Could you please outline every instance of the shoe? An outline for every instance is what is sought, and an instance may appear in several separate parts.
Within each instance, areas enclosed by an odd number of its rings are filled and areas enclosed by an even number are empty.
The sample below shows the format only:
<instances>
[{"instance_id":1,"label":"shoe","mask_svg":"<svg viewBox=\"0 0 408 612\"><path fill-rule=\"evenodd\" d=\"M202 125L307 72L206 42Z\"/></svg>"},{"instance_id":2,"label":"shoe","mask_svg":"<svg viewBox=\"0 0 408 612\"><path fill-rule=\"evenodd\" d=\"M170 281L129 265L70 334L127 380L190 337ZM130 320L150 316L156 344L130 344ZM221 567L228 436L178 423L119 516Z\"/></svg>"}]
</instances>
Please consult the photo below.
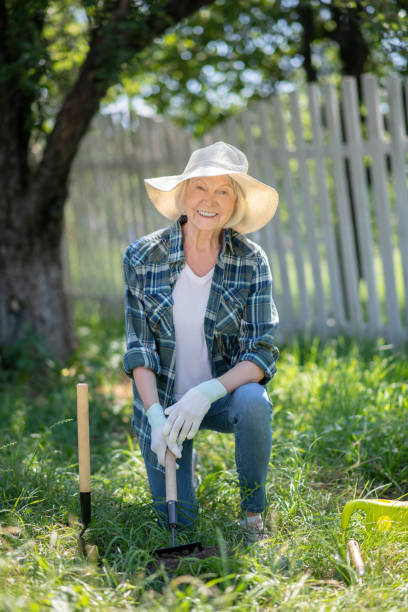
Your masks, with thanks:
<instances>
[{"instance_id":1,"label":"shoe","mask_svg":"<svg viewBox=\"0 0 408 612\"><path fill-rule=\"evenodd\" d=\"M239 521L242 532L243 537L245 544L250 545L257 542L260 542L268 538L268 535L265 531L263 521L261 515L254 516L250 516L246 515L244 518Z\"/></svg>"}]
</instances>

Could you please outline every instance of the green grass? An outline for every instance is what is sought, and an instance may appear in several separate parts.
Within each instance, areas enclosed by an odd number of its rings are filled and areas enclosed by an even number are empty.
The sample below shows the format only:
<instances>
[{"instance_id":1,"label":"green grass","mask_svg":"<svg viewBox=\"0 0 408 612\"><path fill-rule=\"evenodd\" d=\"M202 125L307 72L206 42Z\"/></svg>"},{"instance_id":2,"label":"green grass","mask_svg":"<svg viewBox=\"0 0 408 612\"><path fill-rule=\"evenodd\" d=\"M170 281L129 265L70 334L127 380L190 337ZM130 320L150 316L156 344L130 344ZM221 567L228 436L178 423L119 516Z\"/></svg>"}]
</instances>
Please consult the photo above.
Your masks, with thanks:
<instances>
[{"instance_id":1,"label":"green grass","mask_svg":"<svg viewBox=\"0 0 408 612\"><path fill-rule=\"evenodd\" d=\"M362 516L356 515L349 534L357 536L368 569L360 582L347 559L339 521L344 503L356 497L403 498L408 489L408 363L406 351L395 352L379 344L363 344L341 338L320 347L318 342L303 340L283 348L278 372L269 389L274 405L274 443L267 486L269 505L265 518L271 535L268 545L243 546L236 527L239 500L231 436L203 432L197 436L200 522L192 533L178 533L179 540L201 540L206 546L217 545L221 554L205 560L184 559L173 574L158 565L152 572L153 549L170 545L169 534L155 524L142 460L131 431L131 405L128 380L121 374L122 337L121 324L92 317L78 324L79 349L69 365L61 370L33 340L28 347L4 358L1 379L0 416L0 610L179 610L331 610L408 609L408 535L394 532L368 534ZM76 439L76 382L89 383L92 457L92 522L85 538L99 547L99 564L84 561L78 550L79 514ZM290 560L288 569L280 569L282 554ZM20 371L9 369L17 361Z\"/></svg>"}]
</instances>

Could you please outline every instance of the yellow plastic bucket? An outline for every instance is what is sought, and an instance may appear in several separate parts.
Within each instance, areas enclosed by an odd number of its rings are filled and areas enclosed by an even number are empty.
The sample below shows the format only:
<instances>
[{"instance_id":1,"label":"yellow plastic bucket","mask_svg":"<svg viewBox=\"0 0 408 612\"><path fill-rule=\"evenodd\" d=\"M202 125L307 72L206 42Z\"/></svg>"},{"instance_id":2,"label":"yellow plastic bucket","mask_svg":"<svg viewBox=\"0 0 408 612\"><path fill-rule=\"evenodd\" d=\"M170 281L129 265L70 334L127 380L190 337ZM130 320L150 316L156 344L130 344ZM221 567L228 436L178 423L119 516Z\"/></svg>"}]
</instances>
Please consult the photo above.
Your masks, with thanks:
<instances>
[{"instance_id":1,"label":"yellow plastic bucket","mask_svg":"<svg viewBox=\"0 0 408 612\"><path fill-rule=\"evenodd\" d=\"M361 511L365 512L366 518L366 528L369 530L376 529L382 532L388 531L391 527L408 528L408 502L404 501L399 501L379 499L359 499L348 502L345 506L342 513L341 524L343 531L347 529L351 515L356 511Z\"/></svg>"}]
</instances>

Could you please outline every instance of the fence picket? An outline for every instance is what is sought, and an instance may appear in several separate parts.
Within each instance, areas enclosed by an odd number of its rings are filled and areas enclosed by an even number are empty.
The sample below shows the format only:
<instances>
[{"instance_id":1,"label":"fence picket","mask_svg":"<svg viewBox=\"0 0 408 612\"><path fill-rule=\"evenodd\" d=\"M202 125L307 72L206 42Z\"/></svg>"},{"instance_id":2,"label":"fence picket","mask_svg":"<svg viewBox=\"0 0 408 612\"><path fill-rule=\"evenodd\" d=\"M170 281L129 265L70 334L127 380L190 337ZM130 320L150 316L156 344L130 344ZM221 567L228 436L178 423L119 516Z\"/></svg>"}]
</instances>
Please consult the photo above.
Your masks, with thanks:
<instances>
[{"instance_id":1,"label":"fence picket","mask_svg":"<svg viewBox=\"0 0 408 612\"><path fill-rule=\"evenodd\" d=\"M365 329L363 318L358 286L357 260L353 237L344 163L340 116L336 92L333 84L327 84L324 89L326 98L325 105L330 155L333 165L334 185L339 228L339 238L341 246L342 279L346 292L348 312L352 334Z\"/></svg>"},{"instance_id":2,"label":"fence picket","mask_svg":"<svg viewBox=\"0 0 408 612\"><path fill-rule=\"evenodd\" d=\"M71 176L70 200L66 210L66 231L64 247L69 266L64 277L71 294L110 299L115 296L122 305L121 262L125 246L137 237L169 224L150 203L144 185L144 177L181 173L193 148L223 139L246 151L250 163L249 174L279 189L280 206L272 222L251 236L266 250L275 278L274 294L279 308L281 321L277 336L287 336L311 331L323 336L343 332L386 337L391 343L408 340L408 194L406 161L408 146L406 127L408 108L403 106L402 83L397 76L389 76L386 89L388 106L380 107L380 91L376 77L365 75L361 81L367 118L364 126L359 112L356 83L352 77L344 77L340 93L333 84L309 85L304 99L297 92L250 104L239 116L231 117L206 134L198 141L171 123L128 114L124 128L119 115L97 117L90 132L83 142ZM360 289L357 245L359 250L367 296ZM354 230L351 202L355 204L356 234ZM408 80L403 84L408 99Z\"/></svg>"},{"instance_id":3,"label":"fence picket","mask_svg":"<svg viewBox=\"0 0 408 612\"><path fill-rule=\"evenodd\" d=\"M346 137L348 144L348 155L354 208L357 227L359 252L361 257L363 276L366 282L367 290L368 332L376 337L382 330L380 308L373 266L374 260L373 241L370 220L370 207L368 195L360 123L356 80L351 77L344 77L342 87L344 110L344 118Z\"/></svg>"},{"instance_id":4,"label":"fence picket","mask_svg":"<svg viewBox=\"0 0 408 612\"><path fill-rule=\"evenodd\" d=\"M272 186L276 186L276 181L273 166L273 161L271 157L268 144L270 136L267 113L266 112L266 104L259 105L259 112L258 117L261 129L260 135L260 139L257 143L257 151L259 151L257 166L259 175L258 178L264 182ZM268 224L260 230L261 243L265 249L270 258L275 248L272 228L272 224Z\"/></svg>"},{"instance_id":5,"label":"fence picket","mask_svg":"<svg viewBox=\"0 0 408 612\"><path fill-rule=\"evenodd\" d=\"M228 142L239 148L240 145L238 135L239 129L237 120L235 116L226 120L226 126L227 132Z\"/></svg>"},{"instance_id":6,"label":"fence picket","mask_svg":"<svg viewBox=\"0 0 408 612\"><path fill-rule=\"evenodd\" d=\"M323 127L321 123L320 112L320 106L318 94L318 89L316 84L311 84L308 89L309 109L312 131L312 149L315 162L317 186L317 192L321 217L321 230L325 247L329 273L329 280L331 293L334 322L342 328L346 328L346 321L344 307L344 297L341 290L341 281L333 222L331 210L330 197L327 182L327 174L323 136ZM333 324L333 319L328 323Z\"/></svg>"},{"instance_id":7,"label":"fence picket","mask_svg":"<svg viewBox=\"0 0 408 612\"><path fill-rule=\"evenodd\" d=\"M255 178L260 178L260 173L257 161L254 141L252 133L250 120L248 111L244 110L240 116L245 140L246 148L246 153L248 160L250 172ZM251 239L257 242L261 242L261 236L260 231L252 232Z\"/></svg>"},{"instance_id":8,"label":"fence picket","mask_svg":"<svg viewBox=\"0 0 408 612\"><path fill-rule=\"evenodd\" d=\"M275 295L275 299L279 308L282 303L285 315L281 320L281 325L283 333L296 331L299 327L299 320L295 317L292 293L291 294L286 257L286 249L284 244L282 226L279 205L273 223L268 225L260 231L268 234L268 248L267 253L271 259L272 273L275 268L275 258L273 254L277 257L279 267L281 286L281 295ZM271 149L269 136L270 132L266 102L261 102L260 107L261 135L264 167L263 176L266 183L276 187L276 179L273 166L273 157Z\"/></svg>"},{"instance_id":9,"label":"fence picket","mask_svg":"<svg viewBox=\"0 0 408 612\"><path fill-rule=\"evenodd\" d=\"M290 158L284 125L283 115L280 98L276 95L272 99L273 112L278 139L277 148L277 155L283 175L283 184L286 200L289 218L289 224L293 247L298 284L299 296L299 312L309 324L312 319L312 315L310 305L310 299L307 291L304 267L304 259L302 249L302 243L299 225L298 211L296 209L296 199L291 168L289 162Z\"/></svg>"},{"instance_id":10,"label":"fence picket","mask_svg":"<svg viewBox=\"0 0 408 612\"><path fill-rule=\"evenodd\" d=\"M398 218L399 245L402 257L404 284L405 326L408 322L408 222L407 207L408 197L406 167L407 136L405 132L403 112L402 107L401 84L399 79L393 75L387 78L388 102L390 107L389 122L392 145L391 152L391 169L395 191L395 200Z\"/></svg>"},{"instance_id":11,"label":"fence picket","mask_svg":"<svg viewBox=\"0 0 408 612\"><path fill-rule=\"evenodd\" d=\"M388 336L394 340L401 336L402 330L400 312L398 301L394 269L390 202L386 179L387 175L385 155L386 151L386 143L384 137L383 122L380 110L380 104L377 80L371 75L364 75L362 81L364 100L367 110L368 149L372 159L372 170L370 175L372 180L374 201L377 220L378 238L385 288L386 325L388 332Z\"/></svg>"},{"instance_id":12,"label":"fence picket","mask_svg":"<svg viewBox=\"0 0 408 612\"><path fill-rule=\"evenodd\" d=\"M313 327L322 338L326 335L327 327L327 311L321 276L320 263L318 251L318 243L316 230L317 224L314 211L309 174L309 170L307 164L308 159L301 121L299 106L299 98L298 93L296 90L289 95L292 121L295 137L295 142L299 167L299 182L303 197L304 220L307 232L307 242L313 274L314 288L315 318Z\"/></svg>"},{"instance_id":13,"label":"fence picket","mask_svg":"<svg viewBox=\"0 0 408 612\"><path fill-rule=\"evenodd\" d=\"M139 127L134 136L136 150L140 152L139 162L137 165L137 173L139 197L139 201L143 211L144 234L152 232L155 228L156 215L150 211L149 204L146 197L144 182L144 178L148 178L150 175L150 168L146 166L145 157L147 146L146 123L144 118L139 118Z\"/></svg>"}]
</instances>

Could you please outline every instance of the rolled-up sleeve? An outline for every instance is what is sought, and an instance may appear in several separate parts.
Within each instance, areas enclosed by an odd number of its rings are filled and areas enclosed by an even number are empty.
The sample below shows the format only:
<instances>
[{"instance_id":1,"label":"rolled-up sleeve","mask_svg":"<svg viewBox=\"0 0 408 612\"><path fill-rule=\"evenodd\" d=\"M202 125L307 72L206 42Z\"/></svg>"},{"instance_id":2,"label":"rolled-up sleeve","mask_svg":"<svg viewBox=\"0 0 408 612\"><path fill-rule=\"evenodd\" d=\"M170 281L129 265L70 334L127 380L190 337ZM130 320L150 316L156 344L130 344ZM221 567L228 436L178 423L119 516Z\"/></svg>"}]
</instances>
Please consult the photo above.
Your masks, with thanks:
<instances>
[{"instance_id":1,"label":"rolled-up sleeve","mask_svg":"<svg viewBox=\"0 0 408 612\"><path fill-rule=\"evenodd\" d=\"M240 338L240 350L239 361L252 361L264 371L265 376L261 383L265 384L272 378L276 371L276 363L280 353L274 343L274 331L279 321L277 310L272 295L272 278L268 262L265 255L260 255L252 277L250 290L241 323Z\"/></svg>"},{"instance_id":2,"label":"rolled-up sleeve","mask_svg":"<svg viewBox=\"0 0 408 612\"><path fill-rule=\"evenodd\" d=\"M129 377L132 377L132 370L137 367L144 367L153 371L158 375L161 371L159 358L156 348L155 340L147 322L146 315L141 297L142 290L139 286L138 278L135 266L132 262L132 255L129 248L125 255L123 265L125 293L126 345L127 349L124 355L123 360L124 370Z\"/></svg>"}]
</instances>

